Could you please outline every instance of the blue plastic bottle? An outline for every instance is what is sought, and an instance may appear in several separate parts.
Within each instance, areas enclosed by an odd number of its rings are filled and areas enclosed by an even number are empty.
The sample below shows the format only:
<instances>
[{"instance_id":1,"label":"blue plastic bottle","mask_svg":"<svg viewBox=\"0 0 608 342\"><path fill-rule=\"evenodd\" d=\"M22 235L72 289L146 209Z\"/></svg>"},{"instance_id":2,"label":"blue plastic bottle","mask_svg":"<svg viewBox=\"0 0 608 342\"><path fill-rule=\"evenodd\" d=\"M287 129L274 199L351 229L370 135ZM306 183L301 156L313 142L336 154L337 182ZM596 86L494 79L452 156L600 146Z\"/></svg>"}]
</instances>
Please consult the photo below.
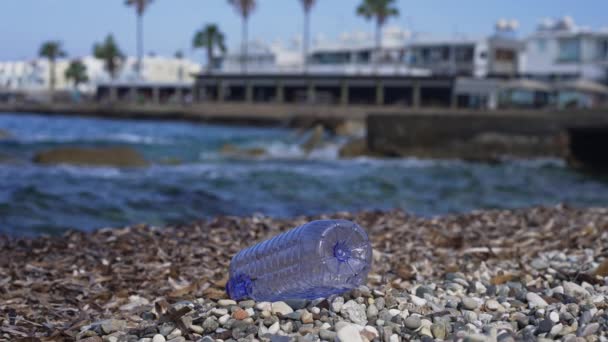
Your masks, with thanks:
<instances>
[{"instance_id":1,"label":"blue plastic bottle","mask_svg":"<svg viewBox=\"0 0 608 342\"><path fill-rule=\"evenodd\" d=\"M361 227L352 222L344 220L323 220L308 223L241 251L233 257L230 266L230 277L226 287L228 295L235 300L250 298L260 301L276 301L290 299L314 299L337 294L364 284L371 266L372 250L367 234Z\"/></svg>"}]
</instances>

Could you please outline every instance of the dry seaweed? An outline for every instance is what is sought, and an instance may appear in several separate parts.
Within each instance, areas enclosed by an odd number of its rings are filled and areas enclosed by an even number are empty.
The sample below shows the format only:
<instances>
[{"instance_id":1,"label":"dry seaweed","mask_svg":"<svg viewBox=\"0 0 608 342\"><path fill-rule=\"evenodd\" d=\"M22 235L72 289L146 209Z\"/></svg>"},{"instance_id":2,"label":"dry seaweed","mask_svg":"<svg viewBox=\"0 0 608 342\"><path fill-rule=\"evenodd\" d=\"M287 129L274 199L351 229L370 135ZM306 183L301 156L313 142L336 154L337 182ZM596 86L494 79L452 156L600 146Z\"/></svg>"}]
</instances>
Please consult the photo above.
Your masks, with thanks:
<instances>
[{"instance_id":1,"label":"dry seaweed","mask_svg":"<svg viewBox=\"0 0 608 342\"><path fill-rule=\"evenodd\" d=\"M150 318L158 324L170 322L187 333L182 317L191 310L187 306L175 310L174 304L184 300L225 298L224 289L230 257L242 248L312 219L306 216L289 220L255 216L247 218L221 217L188 225L159 228L141 225L117 229L104 229L91 233L70 231L61 236L26 239L0 238L0 339L29 341L40 340L71 340L93 336L82 336L83 327L94 325L108 319L124 321L129 329L142 330ZM605 247L608 243L608 209L577 209L560 206L555 208L537 208L503 211L484 211L429 219L412 216L400 211L383 212L339 213L330 217L355 220L368 230L374 246L374 267L368 283L372 288L387 284L399 288L412 281L431 281L451 272L472 272L483 265L491 270L494 263L512 260L510 274L497 269L490 283L501 284L537 271L530 266L533 259L544 252L557 251L581 256L581 264L566 263L556 272L575 281L598 281L593 273L605 275L606 263L597 269L599 262L606 257ZM156 313L156 317L141 319L150 309Z\"/></svg>"}]
</instances>

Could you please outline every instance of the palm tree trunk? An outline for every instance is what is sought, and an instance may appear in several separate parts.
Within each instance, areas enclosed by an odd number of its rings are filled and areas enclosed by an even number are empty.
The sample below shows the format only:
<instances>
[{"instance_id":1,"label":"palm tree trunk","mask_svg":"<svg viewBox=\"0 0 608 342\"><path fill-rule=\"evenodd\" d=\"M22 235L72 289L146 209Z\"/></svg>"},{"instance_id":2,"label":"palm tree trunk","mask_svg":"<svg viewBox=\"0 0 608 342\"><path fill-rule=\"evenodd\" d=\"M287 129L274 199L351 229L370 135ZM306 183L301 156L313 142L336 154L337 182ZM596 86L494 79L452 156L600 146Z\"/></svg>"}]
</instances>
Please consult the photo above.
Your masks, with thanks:
<instances>
[{"instance_id":1,"label":"palm tree trunk","mask_svg":"<svg viewBox=\"0 0 608 342\"><path fill-rule=\"evenodd\" d=\"M213 48L212 41L209 41L207 45L207 73L211 73L213 61Z\"/></svg>"},{"instance_id":2,"label":"palm tree trunk","mask_svg":"<svg viewBox=\"0 0 608 342\"><path fill-rule=\"evenodd\" d=\"M244 16L243 18L242 31L242 43L241 64L241 71L244 75L245 74L247 73L248 47L247 49L248 35L248 17Z\"/></svg>"},{"instance_id":3,"label":"palm tree trunk","mask_svg":"<svg viewBox=\"0 0 608 342\"><path fill-rule=\"evenodd\" d=\"M143 15L139 14L138 13L137 20L137 60L136 69L138 78L141 79L142 73L142 59L144 47L143 46Z\"/></svg>"},{"instance_id":4,"label":"palm tree trunk","mask_svg":"<svg viewBox=\"0 0 608 342\"><path fill-rule=\"evenodd\" d=\"M381 49L382 39L382 24L379 20L376 25L375 44L375 53L376 51L375 62L376 66L378 66L380 62Z\"/></svg>"},{"instance_id":5,"label":"palm tree trunk","mask_svg":"<svg viewBox=\"0 0 608 342\"><path fill-rule=\"evenodd\" d=\"M303 43L303 67L304 73L308 73L308 58L307 60L309 50L310 34L310 11L305 11L304 23L303 40L302 45Z\"/></svg>"}]
</instances>

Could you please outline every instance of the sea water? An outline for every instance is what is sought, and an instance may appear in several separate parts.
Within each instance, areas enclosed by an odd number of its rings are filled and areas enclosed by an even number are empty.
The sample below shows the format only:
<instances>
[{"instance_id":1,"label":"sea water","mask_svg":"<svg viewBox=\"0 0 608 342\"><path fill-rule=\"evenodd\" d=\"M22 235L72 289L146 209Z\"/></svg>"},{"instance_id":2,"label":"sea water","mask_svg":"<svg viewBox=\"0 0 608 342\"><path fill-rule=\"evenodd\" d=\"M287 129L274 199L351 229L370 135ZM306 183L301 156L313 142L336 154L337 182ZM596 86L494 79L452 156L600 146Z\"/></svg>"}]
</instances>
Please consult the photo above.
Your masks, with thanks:
<instances>
[{"instance_id":1,"label":"sea water","mask_svg":"<svg viewBox=\"0 0 608 342\"><path fill-rule=\"evenodd\" d=\"M30 114L1 114L0 129L9 131L14 138L0 141L0 233L15 235L57 234L69 229L87 230L141 223L157 225L185 222L218 215L245 215L260 214L281 217L332 212L399 208L424 216L491 208L513 208L534 205L554 205L561 202L579 206L608 205L608 179L572 171L561 161L552 159L510 160L494 165L453 160L383 159L360 158L351 160L338 160L337 152L344 139L327 137L326 145L308 154L299 147L308 138L299 132L285 128L243 127L164 121L114 120L55 116L49 117ZM148 168L124 169L110 167L42 166L30 162L37 151L53 148L69 146L131 146L152 163ZM268 152L264 156L242 157L221 153L227 143L242 149L262 149Z\"/></svg>"}]
</instances>

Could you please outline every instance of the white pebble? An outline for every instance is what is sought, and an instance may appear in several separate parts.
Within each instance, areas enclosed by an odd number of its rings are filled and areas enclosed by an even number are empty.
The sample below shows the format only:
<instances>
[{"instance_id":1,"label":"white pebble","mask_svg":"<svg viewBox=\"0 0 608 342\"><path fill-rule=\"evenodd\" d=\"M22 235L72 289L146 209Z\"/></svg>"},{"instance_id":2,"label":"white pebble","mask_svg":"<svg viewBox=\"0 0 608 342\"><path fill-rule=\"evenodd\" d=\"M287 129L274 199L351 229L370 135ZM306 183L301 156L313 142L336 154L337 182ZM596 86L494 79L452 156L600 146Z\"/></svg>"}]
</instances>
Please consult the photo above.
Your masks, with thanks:
<instances>
[{"instance_id":1,"label":"white pebble","mask_svg":"<svg viewBox=\"0 0 608 342\"><path fill-rule=\"evenodd\" d=\"M360 330L356 325L347 323L345 324L341 324L339 328L336 325L337 333L337 337L339 341L344 342L363 342L359 332Z\"/></svg>"},{"instance_id":2,"label":"white pebble","mask_svg":"<svg viewBox=\"0 0 608 342\"><path fill-rule=\"evenodd\" d=\"M425 306L427 302L426 299L425 299L412 295L411 298L412 303L417 306Z\"/></svg>"},{"instance_id":3,"label":"white pebble","mask_svg":"<svg viewBox=\"0 0 608 342\"><path fill-rule=\"evenodd\" d=\"M223 308L213 308L211 311L211 313L219 317L228 314L228 310Z\"/></svg>"},{"instance_id":4,"label":"white pebble","mask_svg":"<svg viewBox=\"0 0 608 342\"><path fill-rule=\"evenodd\" d=\"M293 312L293 310L289 305L282 301L278 301L280 302L276 302L272 303L272 313L286 315Z\"/></svg>"},{"instance_id":5,"label":"white pebble","mask_svg":"<svg viewBox=\"0 0 608 342\"><path fill-rule=\"evenodd\" d=\"M391 316L392 317L400 314L401 312L400 310L396 309L390 309L388 312Z\"/></svg>"},{"instance_id":6,"label":"white pebble","mask_svg":"<svg viewBox=\"0 0 608 342\"><path fill-rule=\"evenodd\" d=\"M560 318L559 319L559 314L555 311L554 311L549 314L549 319L555 323L559 322Z\"/></svg>"},{"instance_id":7,"label":"white pebble","mask_svg":"<svg viewBox=\"0 0 608 342\"><path fill-rule=\"evenodd\" d=\"M166 340L164 336L160 334L157 334L153 336L152 341L153 342L166 342Z\"/></svg>"},{"instance_id":8,"label":"white pebble","mask_svg":"<svg viewBox=\"0 0 608 342\"><path fill-rule=\"evenodd\" d=\"M277 321L268 328L268 333L273 335L278 333L279 329L280 331L280 326L279 321Z\"/></svg>"},{"instance_id":9,"label":"white pebble","mask_svg":"<svg viewBox=\"0 0 608 342\"><path fill-rule=\"evenodd\" d=\"M399 336L396 334L392 334L389 339L389 342L399 342L400 340L399 341Z\"/></svg>"},{"instance_id":10,"label":"white pebble","mask_svg":"<svg viewBox=\"0 0 608 342\"><path fill-rule=\"evenodd\" d=\"M368 331L369 332L374 335L374 338L377 338L379 336L379 332L378 331L375 327L371 326L367 325L369 326L365 326L364 330Z\"/></svg>"},{"instance_id":11,"label":"white pebble","mask_svg":"<svg viewBox=\"0 0 608 342\"><path fill-rule=\"evenodd\" d=\"M270 311L271 309L271 305L273 305L269 302L260 302L255 305L255 308L260 311Z\"/></svg>"},{"instance_id":12,"label":"white pebble","mask_svg":"<svg viewBox=\"0 0 608 342\"><path fill-rule=\"evenodd\" d=\"M542 298L537 294L533 292L528 292L526 295L526 299L527 299L531 308L538 307L544 307L548 306L548 303Z\"/></svg>"},{"instance_id":13,"label":"white pebble","mask_svg":"<svg viewBox=\"0 0 608 342\"><path fill-rule=\"evenodd\" d=\"M180 336L182 336L182 332L179 328L175 328L167 337L167 339L170 340L176 338Z\"/></svg>"},{"instance_id":14,"label":"white pebble","mask_svg":"<svg viewBox=\"0 0 608 342\"><path fill-rule=\"evenodd\" d=\"M223 325L224 324L229 320L231 316L227 314L222 316L218 319L219 323Z\"/></svg>"},{"instance_id":15,"label":"white pebble","mask_svg":"<svg viewBox=\"0 0 608 342\"><path fill-rule=\"evenodd\" d=\"M236 301L229 299L222 299L217 302L219 306L230 306L238 304L236 302Z\"/></svg>"},{"instance_id":16,"label":"white pebble","mask_svg":"<svg viewBox=\"0 0 608 342\"><path fill-rule=\"evenodd\" d=\"M254 309L252 308L247 308L245 311L247 312L249 317L251 317L255 315Z\"/></svg>"}]
</instances>

